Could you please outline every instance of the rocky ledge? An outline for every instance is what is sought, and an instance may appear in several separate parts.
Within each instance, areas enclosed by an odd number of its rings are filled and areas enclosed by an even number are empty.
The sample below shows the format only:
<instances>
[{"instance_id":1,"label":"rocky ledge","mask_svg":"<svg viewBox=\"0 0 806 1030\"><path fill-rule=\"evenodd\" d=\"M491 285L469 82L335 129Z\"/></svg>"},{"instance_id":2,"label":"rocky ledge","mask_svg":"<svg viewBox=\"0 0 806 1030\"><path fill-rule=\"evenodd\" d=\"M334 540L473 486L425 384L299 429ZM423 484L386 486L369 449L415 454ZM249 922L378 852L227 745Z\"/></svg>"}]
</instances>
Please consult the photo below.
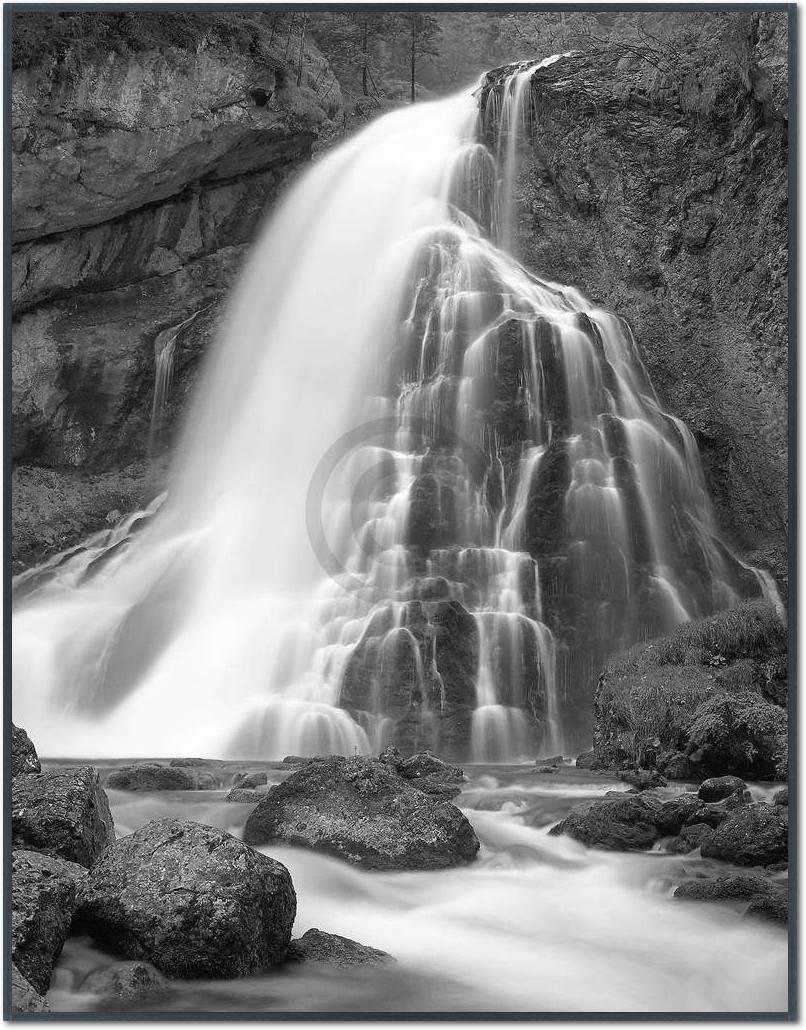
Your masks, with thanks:
<instances>
[{"instance_id":1,"label":"rocky ledge","mask_svg":"<svg viewBox=\"0 0 806 1030\"><path fill-rule=\"evenodd\" d=\"M330 132L342 108L339 86L313 42L273 32L269 14L242 17L236 35L224 15L139 14L134 20L144 31L121 34L129 14L109 15L110 45L101 47L82 37L80 15L16 13L15 40L27 40L24 54L15 49L11 96L12 254L12 399L14 479L13 554L15 572L99 529L110 512L142 509L162 488L165 468L161 461L203 355L215 335L219 308L263 217L299 166L310 158L316 135ZM173 387L158 411L155 407L155 374L159 356L171 366ZM74 23L74 38L63 39Z\"/></svg>"}]
</instances>

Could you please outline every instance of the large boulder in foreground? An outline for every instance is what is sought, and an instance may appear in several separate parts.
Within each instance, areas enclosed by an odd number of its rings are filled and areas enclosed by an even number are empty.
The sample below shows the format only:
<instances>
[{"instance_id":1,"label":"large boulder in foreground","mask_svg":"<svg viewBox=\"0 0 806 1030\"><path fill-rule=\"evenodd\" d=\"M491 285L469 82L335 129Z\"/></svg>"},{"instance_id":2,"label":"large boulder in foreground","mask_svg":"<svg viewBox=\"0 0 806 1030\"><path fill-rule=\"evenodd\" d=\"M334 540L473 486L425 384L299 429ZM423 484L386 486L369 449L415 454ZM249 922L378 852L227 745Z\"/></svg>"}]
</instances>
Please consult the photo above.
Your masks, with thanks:
<instances>
[{"instance_id":1,"label":"large boulder in foreground","mask_svg":"<svg viewBox=\"0 0 806 1030\"><path fill-rule=\"evenodd\" d=\"M113 822L105 792L100 788L97 771L91 767L76 767L14 777L12 784L12 842L14 847L50 854L89 867L115 838Z\"/></svg>"},{"instance_id":2,"label":"large boulder in foreground","mask_svg":"<svg viewBox=\"0 0 806 1030\"><path fill-rule=\"evenodd\" d=\"M77 904L78 889L87 872L83 867L41 853L18 850L12 853L11 884L11 943L12 959L17 969L39 994L44 994L49 988L52 971L70 931L71 923Z\"/></svg>"},{"instance_id":3,"label":"large boulder in foreground","mask_svg":"<svg viewBox=\"0 0 806 1030\"><path fill-rule=\"evenodd\" d=\"M180 978L227 978L249 975L273 967L284 960L296 911L296 897L289 872L282 864L255 851L225 832L191 821L168 819L152 822L110 846L88 875L75 921L76 928L91 934L96 940L128 958L146 960L168 976Z\"/></svg>"},{"instance_id":4,"label":"large boulder in foreground","mask_svg":"<svg viewBox=\"0 0 806 1030\"><path fill-rule=\"evenodd\" d=\"M450 802L437 799L412 786L389 765L376 759L331 757L311 761L280 784L272 788L248 818L244 831L244 840L251 844L279 843L321 851L369 869L440 869L466 864L475 858L480 844L467 818Z\"/></svg>"},{"instance_id":5,"label":"large boulder in foreground","mask_svg":"<svg viewBox=\"0 0 806 1030\"><path fill-rule=\"evenodd\" d=\"M341 968L353 966L386 964L395 960L389 954L380 950L360 944L350 939L338 935L326 933L316 928L312 928L290 944L287 957L289 962L309 962L329 965Z\"/></svg>"},{"instance_id":6,"label":"large boulder in foreground","mask_svg":"<svg viewBox=\"0 0 806 1030\"><path fill-rule=\"evenodd\" d=\"M551 835L565 834L587 846L611 850L648 850L662 835L656 822L661 805L643 793L625 793L609 792L604 798L583 803L577 806L559 823L550 830Z\"/></svg>"},{"instance_id":7,"label":"large boulder in foreground","mask_svg":"<svg viewBox=\"0 0 806 1030\"><path fill-rule=\"evenodd\" d=\"M15 1014L35 1012L50 1012L49 1006L43 996L37 992L27 979L20 972L12 962L11 971L11 1013Z\"/></svg>"},{"instance_id":8,"label":"large boulder in foreground","mask_svg":"<svg viewBox=\"0 0 806 1030\"><path fill-rule=\"evenodd\" d=\"M788 851L788 822L785 810L778 806L760 803L737 808L720 823L707 843L702 846L702 857L718 859L742 866L767 865L787 860Z\"/></svg>"},{"instance_id":9,"label":"large boulder in foreground","mask_svg":"<svg viewBox=\"0 0 806 1030\"><path fill-rule=\"evenodd\" d=\"M31 773L39 773L42 768L35 748L33 744L25 730L16 726L12 722L11 759L11 771L13 776Z\"/></svg>"}]
</instances>

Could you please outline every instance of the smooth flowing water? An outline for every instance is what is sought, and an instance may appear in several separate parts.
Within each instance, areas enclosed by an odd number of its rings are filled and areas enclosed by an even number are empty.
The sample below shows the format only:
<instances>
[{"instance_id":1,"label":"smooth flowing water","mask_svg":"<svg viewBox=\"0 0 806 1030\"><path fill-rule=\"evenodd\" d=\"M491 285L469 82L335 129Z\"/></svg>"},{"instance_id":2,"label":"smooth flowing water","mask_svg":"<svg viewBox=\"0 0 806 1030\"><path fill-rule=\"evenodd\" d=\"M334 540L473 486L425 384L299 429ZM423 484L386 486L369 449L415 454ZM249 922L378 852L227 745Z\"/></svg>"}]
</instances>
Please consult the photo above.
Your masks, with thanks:
<instances>
[{"instance_id":1,"label":"smooth flowing water","mask_svg":"<svg viewBox=\"0 0 806 1030\"><path fill-rule=\"evenodd\" d=\"M177 451L168 499L14 581L13 713L45 754L211 754L266 758L297 754L373 752L392 740L405 748L430 747L447 756L495 762L575 747L589 734L590 699L602 661L613 650L754 595L775 593L770 578L741 564L720 541L693 437L658 401L627 324L571 289L534 276L512 256L521 150L540 129L529 86L533 64L457 97L388 114L315 164L290 193L261 235L208 361ZM171 386L172 340L164 339L156 356L155 420Z\"/></svg>"},{"instance_id":2,"label":"smooth flowing water","mask_svg":"<svg viewBox=\"0 0 806 1030\"><path fill-rule=\"evenodd\" d=\"M733 908L672 900L673 888L683 880L712 870L712 864L694 855L678 856L658 851L625 855L588 850L566 838L548 836L548 828L579 801L624 786L588 778L578 770L546 776L525 767L468 767L470 781L457 802L471 821L483 846L478 861L468 868L432 873L369 873L316 853L286 848L262 849L288 866L299 898L294 937L314 926L387 951L397 960L394 966L335 970L302 968L238 980L175 982L168 996L140 1008L158 1012L434 1012L438 1011L525 1012L780 1012L786 1008L786 931L782 927L743 918L741 904ZM250 807L226 802L221 793L200 792L147 795L109 791L118 833L128 833L152 819L170 816L192 818L240 834ZM105 1002L80 988L88 972L117 960L82 937L68 940L47 999L54 1011L103 1011Z\"/></svg>"}]
</instances>

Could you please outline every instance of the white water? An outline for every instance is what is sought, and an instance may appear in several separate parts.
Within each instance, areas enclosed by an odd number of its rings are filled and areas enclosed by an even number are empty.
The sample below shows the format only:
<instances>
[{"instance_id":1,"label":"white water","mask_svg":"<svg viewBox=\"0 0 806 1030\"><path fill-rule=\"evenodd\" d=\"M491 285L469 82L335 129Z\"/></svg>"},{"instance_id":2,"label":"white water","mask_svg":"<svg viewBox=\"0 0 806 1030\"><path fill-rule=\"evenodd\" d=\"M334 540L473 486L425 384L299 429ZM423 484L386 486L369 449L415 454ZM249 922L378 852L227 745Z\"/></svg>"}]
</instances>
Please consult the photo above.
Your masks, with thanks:
<instances>
[{"instance_id":1,"label":"white water","mask_svg":"<svg viewBox=\"0 0 806 1030\"><path fill-rule=\"evenodd\" d=\"M556 633L564 615L544 611L544 597L578 596L574 613L600 650L577 644L585 668L614 647L735 602L742 595L717 533L692 439L684 426L661 411L627 326L571 289L536 279L490 240L512 241L519 133L531 120L529 67L516 69L480 112L472 94L391 113L317 163L298 183L262 234L230 305L224 333L211 354L180 443L168 499L140 533L100 538L18 581L13 628L13 711L45 754L203 754L278 758L288 753L365 752L382 747L407 718L407 743L441 748L441 721L451 689L437 658L439 604L419 602L421 583L438 580L470 612L477 631L477 665L468 745L477 759L512 758L564 748L563 703L570 676L560 682ZM530 500L557 443L571 470L561 512L568 540L551 542L552 584L544 593L540 546L530 547ZM517 402L518 438L481 395L509 359L519 364L503 406ZM409 539L416 492L435 490L431 511L446 531L419 548ZM171 350L160 350L155 413L170 386ZM695 555L680 553L678 521L685 522ZM479 128L496 134L495 155L479 143ZM363 660L368 679L355 683L356 658ZM514 446L516 474L507 481Z\"/></svg>"},{"instance_id":2,"label":"white water","mask_svg":"<svg viewBox=\"0 0 806 1030\"><path fill-rule=\"evenodd\" d=\"M780 1012L786 1008L786 933L783 928L741 918L741 909L671 900L674 886L709 867L698 855L616 854L586 850L569 839L548 836L547 829L575 803L613 788L614 784L547 782L554 779L511 767L507 769L467 769L472 779L459 801L483 844L478 861L471 867L434 873L368 873L316 853L286 848L263 848L290 869L299 901L294 937L314 926L387 951L398 961L391 967L260 976L219 983L196 981L176 984L172 995L156 1006L166 1011L258 1011L715 1012ZM111 801L118 832L130 832L152 818L182 815L240 833L248 806L229 804L204 794L130 795L112 791ZM84 941L69 941L48 997L53 1010L87 1009L99 1000L80 991L80 981L91 969L115 960Z\"/></svg>"}]
</instances>

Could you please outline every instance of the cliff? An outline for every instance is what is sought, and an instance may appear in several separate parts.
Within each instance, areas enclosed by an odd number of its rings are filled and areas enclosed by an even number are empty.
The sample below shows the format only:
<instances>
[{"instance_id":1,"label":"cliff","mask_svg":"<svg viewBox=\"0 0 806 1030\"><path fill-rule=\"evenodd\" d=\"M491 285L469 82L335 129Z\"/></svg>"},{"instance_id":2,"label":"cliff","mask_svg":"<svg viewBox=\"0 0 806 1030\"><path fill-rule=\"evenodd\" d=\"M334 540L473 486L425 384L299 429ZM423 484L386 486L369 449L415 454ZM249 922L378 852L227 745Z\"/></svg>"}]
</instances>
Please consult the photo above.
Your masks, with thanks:
<instances>
[{"instance_id":1,"label":"cliff","mask_svg":"<svg viewBox=\"0 0 806 1030\"><path fill-rule=\"evenodd\" d=\"M220 306L263 217L297 169L309 159L317 135L330 131L341 110L341 90L314 44L273 34L269 15L250 17L236 39L212 16L196 19L186 38L121 40L115 23L112 48L75 39L58 48L51 41L68 23L64 16L16 14L13 40L43 56L17 60L12 79L12 282L13 556L16 570L102 526L108 512L140 506L161 489L174 422L190 390L199 359L213 337ZM160 366L169 392L155 401L155 372Z\"/></svg>"},{"instance_id":2,"label":"cliff","mask_svg":"<svg viewBox=\"0 0 806 1030\"><path fill-rule=\"evenodd\" d=\"M629 321L663 407L686 421L696 436L722 532L737 552L786 580L787 487L787 23L785 11L741 15L730 21L731 38L711 40L713 46L684 56L632 53L614 47L568 56L532 76L532 145L524 150L517 190L520 215L517 244L521 260L537 274L578 288ZM505 79L506 69L489 74L483 97Z\"/></svg>"}]
</instances>

